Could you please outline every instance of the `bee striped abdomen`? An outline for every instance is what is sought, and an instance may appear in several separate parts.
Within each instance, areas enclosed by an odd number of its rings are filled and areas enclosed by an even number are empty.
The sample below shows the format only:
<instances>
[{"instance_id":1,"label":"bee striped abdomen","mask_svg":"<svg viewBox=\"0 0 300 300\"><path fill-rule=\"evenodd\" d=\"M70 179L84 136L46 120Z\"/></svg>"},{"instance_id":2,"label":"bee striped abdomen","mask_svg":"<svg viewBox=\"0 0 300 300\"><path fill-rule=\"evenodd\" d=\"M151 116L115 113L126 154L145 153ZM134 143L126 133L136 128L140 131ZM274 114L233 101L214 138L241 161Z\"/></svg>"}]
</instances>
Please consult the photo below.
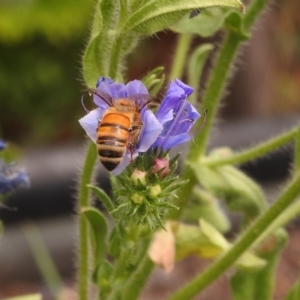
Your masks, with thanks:
<instances>
[{"instance_id":1,"label":"bee striped abdomen","mask_svg":"<svg viewBox=\"0 0 300 300\"><path fill-rule=\"evenodd\" d=\"M103 165L110 171L116 168L122 160L126 150L129 135L130 121L126 115L117 113L109 113L104 116L98 128L97 133L97 141L99 158Z\"/></svg>"}]
</instances>

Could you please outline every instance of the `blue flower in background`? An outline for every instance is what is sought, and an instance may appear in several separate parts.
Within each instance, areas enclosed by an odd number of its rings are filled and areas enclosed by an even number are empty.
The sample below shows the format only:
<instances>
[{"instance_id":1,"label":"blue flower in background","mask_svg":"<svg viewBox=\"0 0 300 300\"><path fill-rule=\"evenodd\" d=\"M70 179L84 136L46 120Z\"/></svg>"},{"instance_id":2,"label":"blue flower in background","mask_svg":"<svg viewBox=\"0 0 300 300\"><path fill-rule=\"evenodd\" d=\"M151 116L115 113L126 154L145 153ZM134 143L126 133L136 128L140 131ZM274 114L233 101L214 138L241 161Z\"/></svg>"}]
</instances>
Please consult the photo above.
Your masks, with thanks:
<instances>
[{"instance_id":1,"label":"blue flower in background","mask_svg":"<svg viewBox=\"0 0 300 300\"><path fill-rule=\"evenodd\" d=\"M127 149L121 162L112 172L115 175L119 175L130 163L131 157L136 158L139 152L146 152L156 140L163 130L162 124L158 121L153 112L145 107L140 112L143 125L141 133L137 144L132 153ZM131 98L138 102L141 96L149 95L148 90L141 81L137 80L131 81L126 84L120 83L115 83L109 78L100 77L97 83L97 90L108 95L114 99L127 98ZM95 144L97 141L97 131L99 120L101 120L105 111L110 107L103 99L96 95L94 95L93 100L97 107L97 108L91 111L84 117L79 120L79 122L88 135Z\"/></svg>"},{"instance_id":2,"label":"blue flower in background","mask_svg":"<svg viewBox=\"0 0 300 300\"><path fill-rule=\"evenodd\" d=\"M7 145L1 138L0 140L0 151L6 148L7 146Z\"/></svg>"},{"instance_id":3,"label":"blue flower in background","mask_svg":"<svg viewBox=\"0 0 300 300\"><path fill-rule=\"evenodd\" d=\"M1 160L0 161L0 194L6 194L6 193L21 187L28 188L30 187L30 181L28 173L21 169L16 168L14 165L8 165Z\"/></svg>"},{"instance_id":4,"label":"blue flower in background","mask_svg":"<svg viewBox=\"0 0 300 300\"><path fill-rule=\"evenodd\" d=\"M163 131L154 144L153 147L158 147L167 150L175 146L188 141L191 139L189 132L193 126L200 117L201 116L194 107L194 106L187 101L187 97L193 92L193 89L179 80L177 79L173 82L171 82L166 95L161 104L156 114L157 119L162 123L164 128Z\"/></svg>"}]
</instances>

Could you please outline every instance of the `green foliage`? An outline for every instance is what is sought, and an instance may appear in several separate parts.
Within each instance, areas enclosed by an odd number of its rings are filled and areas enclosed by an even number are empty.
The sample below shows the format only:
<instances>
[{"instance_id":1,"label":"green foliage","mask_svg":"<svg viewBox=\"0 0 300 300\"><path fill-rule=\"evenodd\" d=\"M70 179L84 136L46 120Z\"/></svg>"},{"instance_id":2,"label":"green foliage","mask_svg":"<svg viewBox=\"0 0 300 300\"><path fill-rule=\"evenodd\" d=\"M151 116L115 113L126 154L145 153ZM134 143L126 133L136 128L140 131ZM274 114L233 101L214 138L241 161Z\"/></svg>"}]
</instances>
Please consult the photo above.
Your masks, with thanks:
<instances>
[{"instance_id":1,"label":"green foliage","mask_svg":"<svg viewBox=\"0 0 300 300\"><path fill-rule=\"evenodd\" d=\"M207 0L200 0L185 2L180 1L182 0L152 0L135 12L130 16L119 30L120 31L124 30L129 31L133 30L141 33L149 35L162 30L168 27L181 19L185 14L194 9L221 6L233 7L242 11L244 8L241 2L237 0L217 0L213 1Z\"/></svg>"},{"instance_id":2,"label":"green foliage","mask_svg":"<svg viewBox=\"0 0 300 300\"><path fill-rule=\"evenodd\" d=\"M184 221L197 223L200 218L203 219L211 224L213 224L216 229L223 233L228 232L231 226L228 218L226 214L222 208L221 208L219 200L213 195L208 191L198 187L194 189L193 194L182 215L182 220Z\"/></svg>"},{"instance_id":3,"label":"green foliage","mask_svg":"<svg viewBox=\"0 0 300 300\"><path fill-rule=\"evenodd\" d=\"M88 1L80 0L76 1L66 0L62 2L54 0L49 0L46 2L42 0L38 0L36 1L2 1L0 4L0 41L9 44L18 43L25 39L32 38L38 35L45 37L50 43L55 44L78 37L83 33L86 23L89 19L93 1L89 0Z\"/></svg>"},{"instance_id":4,"label":"green foliage","mask_svg":"<svg viewBox=\"0 0 300 300\"><path fill-rule=\"evenodd\" d=\"M147 88L149 92L149 94L155 97L159 91L162 87L165 81L165 76L163 72L164 72L164 67L160 66L162 67L158 67L149 72L142 80L143 83Z\"/></svg>"},{"instance_id":5,"label":"green foliage","mask_svg":"<svg viewBox=\"0 0 300 300\"><path fill-rule=\"evenodd\" d=\"M78 79L81 78L80 70L79 57L83 45L82 41L88 27L93 4L93 0L65 1L61 2L53 0L49 1L39 0L35 1L0 1L0 89L1 93L0 110L0 128L7 140L17 142L21 144L26 142L38 144L45 143L51 144L57 141L73 139L81 133L79 129L75 124L72 116L79 117L81 110L80 105L74 105L74 99L80 98L82 88Z\"/></svg>"},{"instance_id":6,"label":"green foliage","mask_svg":"<svg viewBox=\"0 0 300 300\"><path fill-rule=\"evenodd\" d=\"M192 167L198 180L207 190L212 192L216 197L223 198L226 202L229 208L234 211L239 211L244 213L250 219L258 215L264 211L265 207L265 201L264 196L259 186L252 180L242 172L231 166L225 166L217 168L210 168L194 163Z\"/></svg>"},{"instance_id":7,"label":"green foliage","mask_svg":"<svg viewBox=\"0 0 300 300\"><path fill-rule=\"evenodd\" d=\"M90 225L90 233L91 243L93 247L93 255L94 265L96 269L98 266L102 261L105 254L106 244L106 238L108 229L108 225L106 219L100 211L94 208L83 208L81 212L87 219Z\"/></svg>"},{"instance_id":8,"label":"green foliage","mask_svg":"<svg viewBox=\"0 0 300 300\"><path fill-rule=\"evenodd\" d=\"M233 300L269 300L273 299L275 272L279 257L287 241L287 233L283 230L278 230L276 234L267 239L262 245L258 251L263 259L267 261L267 263L265 267L259 270L250 272L249 270L237 270L233 276L232 275L231 281Z\"/></svg>"},{"instance_id":9,"label":"green foliage","mask_svg":"<svg viewBox=\"0 0 300 300\"><path fill-rule=\"evenodd\" d=\"M191 19L187 15L183 18L176 24L172 25L170 29L178 33L185 34L195 34L199 35L203 37L208 37L213 35L219 30L225 27L229 29L237 32L246 39L249 38L249 34L244 31L243 24L243 15L239 14L233 9L214 8L212 9L204 9L198 16Z\"/></svg>"}]
</instances>

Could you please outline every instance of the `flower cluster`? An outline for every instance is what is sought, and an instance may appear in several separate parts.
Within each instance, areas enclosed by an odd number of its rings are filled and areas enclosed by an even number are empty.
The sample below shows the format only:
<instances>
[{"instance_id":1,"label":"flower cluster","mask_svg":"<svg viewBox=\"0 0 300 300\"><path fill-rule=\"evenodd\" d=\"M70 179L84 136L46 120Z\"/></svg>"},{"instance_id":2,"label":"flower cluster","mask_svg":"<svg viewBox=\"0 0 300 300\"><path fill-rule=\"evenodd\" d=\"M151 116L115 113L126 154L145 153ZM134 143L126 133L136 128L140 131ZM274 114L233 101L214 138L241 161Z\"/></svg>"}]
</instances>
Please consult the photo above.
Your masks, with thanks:
<instances>
[{"instance_id":1,"label":"flower cluster","mask_svg":"<svg viewBox=\"0 0 300 300\"><path fill-rule=\"evenodd\" d=\"M29 175L22 169L17 168L14 164L9 163L11 164L6 163L3 159L0 158L0 196L6 194L11 191L21 187L26 187L27 189L30 185ZM0 139L0 151L4 150L7 146L4 142L4 141Z\"/></svg>"},{"instance_id":2,"label":"flower cluster","mask_svg":"<svg viewBox=\"0 0 300 300\"><path fill-rule=\"evenodd\" d=\"M113 188L115 209L110 212L116 220L135 226L139 224L147 224L153 230L158 227L164 227L162 218L170 208L178 208L170 201L175 198L174 191L185 183L185 181L178 181L176 174L178 155L170 160L168 156L168 150L191 139L189 132L200 116L194 107L187 101L187 97L194 91L178 79L171 83L160 106L155 114L146 107L146 102L140 99L150 99L147 89L141 81L135 80L126 84L115 83L110 79L101 77L97 83L96 88L93 92L93 100L97 107L78 121L95 144L104 138L97 136L98 126L105 127L107 146L111 149L110 155L118 156L115 146L120 142L122 136L108 135L108 128L118 129L122 128L122 124L114 123L114 119L108 124L106 120L107 109L114 113L116 108L111 109L114 103L107 103L110 99L117 101L121 99L133 99L140 109L137 113L140 115L142 125L136 146L131 148L130 141L122 158L116 168L111 171L115 175L120 175L112 182ZM125 112L124 117L130 119L130 115ZM132 129L128 128L128 133ZM122 108L119 112L123 113ZM136 127L133 123L132 128Z\"/></svg>"}]
</instances>

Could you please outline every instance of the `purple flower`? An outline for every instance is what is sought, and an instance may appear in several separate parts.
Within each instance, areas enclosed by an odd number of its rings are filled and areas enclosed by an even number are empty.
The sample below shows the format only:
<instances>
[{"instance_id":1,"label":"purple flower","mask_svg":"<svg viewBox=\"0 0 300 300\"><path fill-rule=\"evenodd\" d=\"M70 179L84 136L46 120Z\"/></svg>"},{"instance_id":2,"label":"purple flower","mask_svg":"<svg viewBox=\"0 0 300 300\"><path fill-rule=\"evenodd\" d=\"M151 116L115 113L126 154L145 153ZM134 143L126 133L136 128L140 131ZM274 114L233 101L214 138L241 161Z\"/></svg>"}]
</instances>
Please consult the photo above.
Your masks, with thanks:
<instances>
[{"instance_id":1,"label":"purple flower","mask_svg":"<svg viewBox=\"0 0 300 300\"><path fill-rule=\"evenodd\" d=\"M28 188L30 185L30 181L29 176L24 170L16 168L14 165L8 165L6 164L2 161L0 161L0 194L4 194L17 188L22 187Z\"/></svg>"},{"instance_id":2,"label":"purple flower","mask_svg":"<svg viewBox=\"0 0 300 300\"><path fill-rule=\"evenodd\" d=\"M127 83L126 85L121 83L114 83L111 79L100 77L97 83L97 91L107 94L114 99L127 98L132 98L139 102L140 95L148 95L147 89L141 81L135 80ZM143 125L141 133L137 144L133 151L133 158L137 157L139 152L146 152L156 140L161 133L163 129L162 125L151 111L145 107L140 112ZM97 140L97 131L99 120L101 120L105 111L110 107L103 99L96 95L94 95L93 100L97 107L85 116L78 121L95 144ZM130 163L131 155L128 146L120 164L111 172L115 175L120 174Z\"/></svg>"},{"instance_id":3,"label":"purple flower","mask_svg":"<svg viewBox=\"0 0 300 300\"><path fill-rule=\"evenodd\" d=\"M201 116L194 107L194 106L187 101L187 97L193 92L193 89L179 80L177 79L173 82L171 82L166 95L158 110L156 114L157 119L163 124L163 131L154 144L153 147L158 147L167 150L179 144L189 141L191 138L189 132L195 123Z\"/></svg>"}]
</instances>

